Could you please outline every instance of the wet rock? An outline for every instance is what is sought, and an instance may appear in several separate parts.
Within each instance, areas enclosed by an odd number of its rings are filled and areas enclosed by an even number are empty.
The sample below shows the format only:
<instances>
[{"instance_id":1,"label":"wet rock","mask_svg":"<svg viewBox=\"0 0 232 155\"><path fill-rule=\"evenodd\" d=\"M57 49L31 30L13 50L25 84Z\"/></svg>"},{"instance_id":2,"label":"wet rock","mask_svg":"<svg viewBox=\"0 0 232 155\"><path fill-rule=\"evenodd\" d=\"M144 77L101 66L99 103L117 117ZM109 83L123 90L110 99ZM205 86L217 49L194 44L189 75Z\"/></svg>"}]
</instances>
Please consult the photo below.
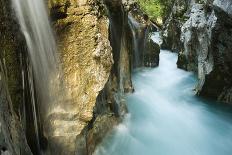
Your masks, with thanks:
<instances>
[{"instance_id":1,"label":"wet rock","mask_svg":"<svg viewBox=\"0 0 232 155\"><path fill-rule=\"evenodd\" d=\"M155 43L152 39L149 39L147 43L147 47L145 52L144 53L144 59L145 67L157 67L159 64L159 60L160 48L159 44Z\"/></svg>"},{"instance_id":2,"label":"wet rock","mask_svg":"<svg viewBox=\"0 0 232 155\"><path fill-rule=\"evenodd\" d=\"M139 29L141 35L139 38L143 45L141 53L146 56L145 61L143 56L143 64L152 67L158 65L158 49L157 45L149 40L149 32L155 29L154 25L149 21L147 16L139 10L134 1L105 1L107 9L101 0L48 0L48 8L57 37L57 41L62 67L64 71L62 76L63 80L65 94L60 94L62 100L56 99L53 101L55 106L48 109L48 113L44 113L44 120L41 122L33 117L32 104L33 89L30 84L33 80L33 76L27 55L24 40L15 21L8 20L13 17L11 15L3 16L6 12L10 13L9 3L0 2L2 8L6 3L9 7L1 9L1 13L0 17L1 21L0 26L1 31L0 42L5 47L0 47L3 53L0 53L1 62L3 62L3 69L1 69L1 77L5 76L6 82L0 81L1 90L0 95L1 106L0 111L0 144L1 154L31 154L30 148L35 155L42 151L46 154L92 154L96 146L101 142L104 137L123 117L127 111L124 98L124 94L128 92L133 92L133 88L131 79L133 52L131 31L128 24L128 12L131 12L136 20L143 25L143 29ZM39 125L39 135L36 134L36 125ZM109 17L105 16L108 12ZM39 139L42 145L39 145ZM22 128L26 129L25 133Z\"/></svg>"}]
</instances>

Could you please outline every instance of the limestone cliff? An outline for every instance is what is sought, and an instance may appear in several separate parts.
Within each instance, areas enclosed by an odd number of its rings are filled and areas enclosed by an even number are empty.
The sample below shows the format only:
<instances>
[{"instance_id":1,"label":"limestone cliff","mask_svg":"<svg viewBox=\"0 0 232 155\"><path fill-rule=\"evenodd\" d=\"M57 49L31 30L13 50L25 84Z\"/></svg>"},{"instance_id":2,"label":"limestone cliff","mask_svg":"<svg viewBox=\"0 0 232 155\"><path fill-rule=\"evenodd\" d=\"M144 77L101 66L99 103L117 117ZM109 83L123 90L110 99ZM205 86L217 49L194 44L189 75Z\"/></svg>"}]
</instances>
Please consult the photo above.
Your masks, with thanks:
<instances>
[{"instance_id":1,"label":"limestone cliff","mask_svg":"<svg viewBox=\"0 0 232 155\"><path fill-rule=\"evenodd\" d=\"M231 32L232 28L231 21L231 10L232 8L230 0L225 0L221 1L215 0L206 0L204 1L187 1L187 7L184 5L182 6L187 8L181 16L182 20L176 20L182 24L178 28L179 35L174 39L179 45L178 49L179 55L177 65L181 68L197 72L199 80L196 90L199 95L205 96L217 99L224 102L232 103L231 96L231 62L232 62L231 55ZM170 46L175 46L175 42L169 42ZM168 31L172 33L172 29ZM170 24L169 20L166 22ZM173 35L166 35L170 37Z\"/></svg>"}]
</instances>

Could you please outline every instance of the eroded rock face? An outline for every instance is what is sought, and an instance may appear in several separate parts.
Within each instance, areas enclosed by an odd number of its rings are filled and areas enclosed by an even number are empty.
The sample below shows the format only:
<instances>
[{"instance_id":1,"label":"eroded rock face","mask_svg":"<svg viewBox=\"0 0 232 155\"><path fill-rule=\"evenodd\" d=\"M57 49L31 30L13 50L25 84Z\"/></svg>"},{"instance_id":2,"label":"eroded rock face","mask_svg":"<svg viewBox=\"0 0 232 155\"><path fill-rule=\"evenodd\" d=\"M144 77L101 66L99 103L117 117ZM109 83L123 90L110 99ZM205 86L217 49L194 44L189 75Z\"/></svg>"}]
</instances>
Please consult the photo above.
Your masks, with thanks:
<instances>
[{"instance_id":1,"label":"eroded rock face","mask_svg":"<svg viewBox=\"0 0 232 155\"><path fill-rule=\"evenodd\" d=\"M179 50L179 55L177 64L179 68L183 68L183 69L197 72L199 80L196 90L199 95L205 96L229 103L232 103L231 96L231 71L232 67L231 48L232 40L231 31L232 27L231 20L231 13L232 5L230 0L225 0L221 1L215 0L208 0L204 1L201 1L201 3L192 1L189 5L188 9L185 14L188 18L185 23L181 26L181 36L176 38L181 42L182 46Z\"/></svg>"},{"instance_id":2,"label":"eroded rock face","mask_svg":"<svg viewBox=\"0 0 232 155\"><path fill-rule=\"evenodd\" d=\"M197 92L201 95L219 99L219 100L231 103L230 94L231 80L231 62L230 55L231 51L230 47L231 43L231 31L232 25L230 24L231 18L229 14L231 4L227 1L222 2L214 1L212 8L212 3L202 4L197 4L193 5L189 20L186 22L182 28L182 40L184 43L185 55L188 60L184 64L187 70L193 70L198 72L199 82L197 88ZM228 20L223 20L226 18Z\"/></svg>"}]
</instances>

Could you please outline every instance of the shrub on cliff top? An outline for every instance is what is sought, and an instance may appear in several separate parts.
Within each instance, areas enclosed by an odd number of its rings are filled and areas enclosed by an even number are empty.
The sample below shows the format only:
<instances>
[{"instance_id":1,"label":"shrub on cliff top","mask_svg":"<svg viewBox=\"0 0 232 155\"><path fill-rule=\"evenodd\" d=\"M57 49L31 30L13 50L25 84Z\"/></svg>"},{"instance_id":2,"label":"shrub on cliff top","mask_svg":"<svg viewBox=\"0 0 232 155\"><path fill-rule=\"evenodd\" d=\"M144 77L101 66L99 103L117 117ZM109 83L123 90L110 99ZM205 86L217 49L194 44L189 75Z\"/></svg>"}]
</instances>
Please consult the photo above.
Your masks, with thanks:
<instances>
[{"instance_id":1,"label":"shrub on cliff top","mask_svg":"<svg viewBox=\"0 0 232 155\"><path fill-rule=\"evenodd\" d=\"M161 24L163 24L159 22L163 22L162 21L165 17L166 19L167 13L168 15L171 9L172 3L173 5L173 0L138 0L138 2L144 12L146 12L151 19Z\"/></svg>"}]
</instances>

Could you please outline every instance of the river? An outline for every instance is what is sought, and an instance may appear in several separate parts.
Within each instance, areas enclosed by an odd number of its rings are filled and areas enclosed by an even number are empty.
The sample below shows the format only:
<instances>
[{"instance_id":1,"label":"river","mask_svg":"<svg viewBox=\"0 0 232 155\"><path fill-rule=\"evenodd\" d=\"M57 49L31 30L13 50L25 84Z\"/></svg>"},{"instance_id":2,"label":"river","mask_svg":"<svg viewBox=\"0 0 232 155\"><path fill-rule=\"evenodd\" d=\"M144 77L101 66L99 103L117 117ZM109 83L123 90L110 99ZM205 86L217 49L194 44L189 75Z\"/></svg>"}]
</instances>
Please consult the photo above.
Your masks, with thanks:
<instances>
[{"instance_id":1,"label":"river","mask_svg":"<svg viewBox=\"0 0 232 155\"><path fill-rule=\"evenodd\" d=\"M200 98L195 95L193 89L197 82L197 78L193 73L184 71L176 67L177 55L168 51L161 50L159 67L152 69L144 68L136 70L133 76L133 82L135 89L135 93L127 95L127 104L129 111L123 122L114 129L112 133L107 136L103 142L97 149L94 154L97 155L232 155L232 107L219 103Z\"/></svg>"}]
</instances>

